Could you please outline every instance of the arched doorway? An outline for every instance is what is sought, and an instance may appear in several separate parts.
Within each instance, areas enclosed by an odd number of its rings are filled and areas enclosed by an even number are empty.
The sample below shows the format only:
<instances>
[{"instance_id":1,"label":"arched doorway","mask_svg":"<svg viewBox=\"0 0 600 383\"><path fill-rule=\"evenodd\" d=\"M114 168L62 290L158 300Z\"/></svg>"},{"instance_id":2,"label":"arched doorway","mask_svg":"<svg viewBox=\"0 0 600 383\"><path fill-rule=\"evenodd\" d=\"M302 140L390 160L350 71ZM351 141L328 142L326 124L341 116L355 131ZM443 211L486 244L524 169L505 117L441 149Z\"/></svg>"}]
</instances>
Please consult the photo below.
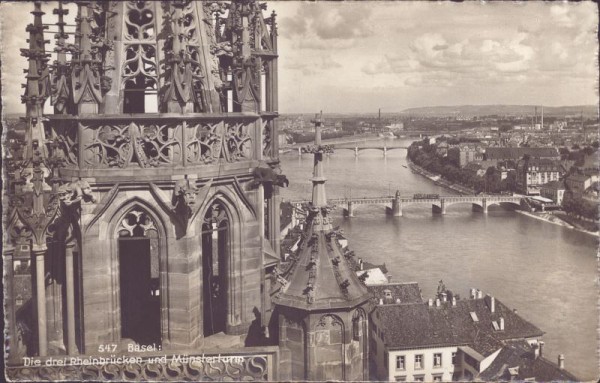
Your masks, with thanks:
<instances>
[{"instance_id":1,"label":"arched doorway","mask_svg":"<svg viewBox=\"0 0 600 383\"><path fill-rule=\"evenodd\" d=\"M148 213L138 207L134 207L125 214L119 223L117 228L118 244L121 321L121 338L131 339L136 343L142 345L161 344L161 320L159 248L159 238L156 225Z\"/></svg>"},{"instance_id":2,"label":"arched doorway","mask_svg":"<svg viewBox=\"0 0 600 383\"><path fill-rule=\"evenodd\" d=\"M228 264L230 256L230 222L223 204L217 201L210 205L204 217L202 228L202 245L203 293L203 326L204 338L220 332L225 332L227 323L228 291Z\"/></svg>"}]
</instances>

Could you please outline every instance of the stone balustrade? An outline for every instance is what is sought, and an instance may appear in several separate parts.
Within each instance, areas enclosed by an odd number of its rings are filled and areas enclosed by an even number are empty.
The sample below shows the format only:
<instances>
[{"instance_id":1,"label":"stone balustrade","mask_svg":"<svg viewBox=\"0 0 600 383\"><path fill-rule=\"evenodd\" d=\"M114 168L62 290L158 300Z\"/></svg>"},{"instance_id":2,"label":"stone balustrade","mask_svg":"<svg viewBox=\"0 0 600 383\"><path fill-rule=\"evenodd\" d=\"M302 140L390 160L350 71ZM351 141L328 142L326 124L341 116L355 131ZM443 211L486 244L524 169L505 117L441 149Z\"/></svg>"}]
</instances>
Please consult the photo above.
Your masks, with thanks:
<instances>
[{"instance_id":1,"label":"stone balustrade","mask_svg":"<svg viewBox=\"0 0 600 383\"><path fill-rule=\"evenodd\" d=\"M251 113L229 113L227 114L180 114L106 115L95 115L74 117L65 115L52 115L44 122L46 139L49 155L62 161L65 169L77 170L84 174L69 174L75 176L95 176L98 171L132 169L159 169L163 172L167 169L183 169L218 164L243 163L247 166L247 161L269 160L277 156L274 139L274 114L262 115Z\"/></svg>"},{"instance_id":2,"label":"stone balustrade","mask_svg":"<svg viewBox=\"0 0 600 383\"><path fill-rule=\"evenodd\" d=\"M138 354L120 355L105 354L99 355L58 356L32 358L27 362L31 365L6 365L6 376L11 381L189 381L223 381L227 380L246 381L278 381L279 352L277 347L269 347L214 350L210 352L194 352L184 351L178 353L169 350L168 354L158 352Z\"/></svg>"}]
</instances>

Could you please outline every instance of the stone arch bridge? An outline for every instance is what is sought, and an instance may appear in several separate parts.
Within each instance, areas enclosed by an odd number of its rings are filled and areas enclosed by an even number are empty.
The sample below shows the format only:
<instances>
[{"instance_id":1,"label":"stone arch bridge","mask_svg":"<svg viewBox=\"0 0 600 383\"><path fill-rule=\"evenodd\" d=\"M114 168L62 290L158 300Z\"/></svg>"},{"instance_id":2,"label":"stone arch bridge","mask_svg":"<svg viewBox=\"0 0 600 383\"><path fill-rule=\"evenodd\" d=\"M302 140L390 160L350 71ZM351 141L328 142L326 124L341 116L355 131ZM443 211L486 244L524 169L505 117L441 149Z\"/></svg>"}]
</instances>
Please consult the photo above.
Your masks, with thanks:
<instances>
[{"instance_id":1,"label":"stone arch bridge","mask_svg":"<svg viewBox=\"0 0 600 383\"><path fill-rule=\"evenodd\" d=\"M523 198L519 196L499 195L469 195L426 197L424 198L402 197L398 194L394 196L328 199L328 202L334 205L343 206L345 215L349 217L354 217L357 209L359 206L376 205L385 206L388 214L395 216L402 216L404 207L415 205L426 206L431 205L433 214L446 214L446 207L457 204L471 204L473 210L488 213L488 206L497 205L501 206L506 205L520 209ZM296 205L309 202L304 200L292 200L291 203Z\"/></svg>"},{"instance_id":2,"label":"stone arch bridge","mask_svg":"<svg viewBox=\"0 0 600 383\"><path fill-rule=\"evenodd\" d=\"M358 157L361 151L372 150L378 150L383 152L383 157L387 156L387 152L392 150L409 149L405 144L392 142L383 142L385 143L364 141L365 142L358 142L340 143L342 144L335 143L329 144L334 151L341 150L348 150L353 151L356 157ZM309 153L309 146L302 146L297 148L299 157L304 153Z\"/></svg>"}]
</instances>

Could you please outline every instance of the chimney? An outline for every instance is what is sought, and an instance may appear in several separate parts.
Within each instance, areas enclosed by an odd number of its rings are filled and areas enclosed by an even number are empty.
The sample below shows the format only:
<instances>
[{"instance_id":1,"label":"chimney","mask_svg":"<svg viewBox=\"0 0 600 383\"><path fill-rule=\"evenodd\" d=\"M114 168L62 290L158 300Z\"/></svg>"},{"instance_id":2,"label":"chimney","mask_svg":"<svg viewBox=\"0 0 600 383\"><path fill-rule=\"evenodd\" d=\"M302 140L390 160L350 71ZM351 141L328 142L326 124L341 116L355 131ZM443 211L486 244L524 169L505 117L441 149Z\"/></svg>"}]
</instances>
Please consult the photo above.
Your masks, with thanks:
<instances>
[{"instance_id":1,"label":"chimney","mask_svg":"<svg viewBox=\"0 0 600 383\"><path fill-rule=\"evenodd\" d=\"M560 370L564 369L564 362L565 358L563 354L559 354L558 357L558 366Z\"/></svg>"},{"instance_id":2,"label":"chimney","mask_svg":"<svg viewBox=\"0 0 600 383\"><path fill-rule=\"evenodd\" d=\"M543 341L539 341L538 344L538 356L541 357L543 356L543 348L545 343Z\"/></svg>"},{"instance_id":3,"label":"chimney","mask_svg":"<svg viewBox=\"0 0 600 383\"><path fill-rule=\"evenodd\" d=\"M440 299L438 298L436 298L435 303L436 303L436 307L439 307L440 305Z\"/></svg>"},{"instance_id":4,"label":"chimney","mask_svg":"<svg viewBox=\"0 0 600 383\"><path fill-rule=\"evenodd\" d=\"M505 318L501 317L499 319L499 325L500 331L504 331L505 330L505 326L504 319Z\"/></svg>"},{"instance_id":5,"label":"chimney","mask_svg":"<svg viewBox=\"0 0 600 383\"><path fill-rule=\"evenodd\" d=\"M456 298L454 295L452 298L452 306L455 307L456 305Z\"/></svg>"},{"instance_id":6,"label":"chimney","mask_svg":"<svg viewBox=\"0 0 600 383\"><path fill-rule=\"evenodd\" d=\"M431 307L433 306L433 299L430 298L428 301L428 306Z\"/></svg>"},{"instance_id":7,"label":"chimney","mask_svg":"<svg viewBox=\"0 0 600 383\"><path fill-rule=\"evenodd\" d=\"M495 298L489 294L487 295L486 296L486 300L491 313L494 313L495 311Z\"/></svg>"}]
</instances>

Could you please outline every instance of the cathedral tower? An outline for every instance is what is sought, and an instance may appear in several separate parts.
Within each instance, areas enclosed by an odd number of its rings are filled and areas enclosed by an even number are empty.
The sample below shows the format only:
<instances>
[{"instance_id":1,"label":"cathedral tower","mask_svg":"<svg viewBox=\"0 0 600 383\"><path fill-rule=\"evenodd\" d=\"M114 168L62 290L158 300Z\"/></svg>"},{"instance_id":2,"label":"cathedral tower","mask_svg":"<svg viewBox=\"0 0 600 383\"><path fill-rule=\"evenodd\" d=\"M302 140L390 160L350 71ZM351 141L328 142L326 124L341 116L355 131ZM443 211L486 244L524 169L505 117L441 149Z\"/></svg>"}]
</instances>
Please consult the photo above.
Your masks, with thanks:
<instances>
[{"instance_id":1,"label":"cathedral tower","mask_svg":"<svg viewBox=\"0 0 600 383\"><path fill-rule=\"evenodd\" d=\"M322 166L323 154L329 149L321 144L321 117L314 120L316 133L314 151L313 191L306 224L298 250L291 260L277 271L278 288L274 298L279 317L279 344L283 355L288 355L290 362L289 380L344 380L355 381L368 380L368 325L367 306L370 295L365 286L357 277L347 259L351 254L344 252L337 238L337 231L332 229L330 213L331 208L327 203L325 191L325 180Z\"/></svg>"},{"instance_id":2,"label":"cathedral tower","mask_svg":"<svg viewBox=\"0 0 600 383\"><path fill-rule=\"evenodd\" d=\"M14 361L26 356L94 354L105 344L117 344L121 353L129 345L158 345L163 350L199 350L215 333L236 336L251 345L250 339L261 339L262 322L270 303L266 298L265 277L279 260L279 188L285 178L278 173L277 118L277 27L275 14L263 17L264 6L253 0L222 2L174 0L170 1L79 1L68 6L77 13L74 26L65 21L69 11L61 1L53 12L58 21L51 31L43 21L42 2L33 3L34 22L27 27L30 48L21 50L28 60L25 91L27 133L23 141L10 143L6 160L8 213L4 249L4 268L11 271L6 280L10 356ZM52 34L56 40L56 51L51 56L45 48ZM54 113L42 115L45 100L50 99Z\"/></svg>"}]
</instances>

